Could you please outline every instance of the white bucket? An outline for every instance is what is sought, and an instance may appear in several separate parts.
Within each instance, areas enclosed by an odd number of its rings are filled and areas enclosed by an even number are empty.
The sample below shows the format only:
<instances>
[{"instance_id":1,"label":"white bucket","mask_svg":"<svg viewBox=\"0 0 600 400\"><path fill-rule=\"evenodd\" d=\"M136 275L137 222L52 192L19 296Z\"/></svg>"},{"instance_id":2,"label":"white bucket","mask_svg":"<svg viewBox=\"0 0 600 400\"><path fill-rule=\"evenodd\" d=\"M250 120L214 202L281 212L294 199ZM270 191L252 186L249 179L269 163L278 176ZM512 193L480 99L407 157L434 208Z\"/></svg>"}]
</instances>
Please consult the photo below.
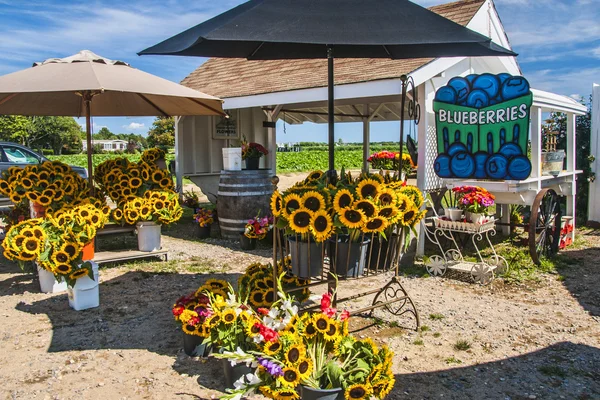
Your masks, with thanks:
<instances>
[{"instance_id":1,"label":"white bucket","mask_svg":"<svg viewBox=\"0 0 600 400\"><path fill-rule=\"evenodd\" d=\"M140 251L149 252L156 251L161 249L161 225L148 221L150 222L138 222L136 225L137 229L138 241L138 247Z\"/></svg>"},{"instance_id":2,"label":"white bucket","mask_svg":"<svg viewBox=\"0 0 600 400\"><path fill-rule=\"evenodd\" d=\"M242 169L242 153L241 148L222 148L223 160L223 170L233 170L237 171Z\"/></svg>"},{"instance_id":3,"label":"white bucket","mask_svg":"<svg viewBox=\"0 0 600 400\"><path fill-rule=\"evenodd\" d=\"M58 293L63 292L67 290L67 285L66 281L61 282L59 283L55 278L54 274L41 267L37 265L39 284L40 282L40 289L42 293Z\"/></svg>"},{"instance_id":4,"label":"white bucket","mask_svg":"<svg viewBox=\"0 0 600 400\"><path fill-rule=\"evenodd\" d=\"M89 260L90 264L91 262L94 276L94 281L89 276L85 276L76 280L74 287L68 287L67 292L68 292L69 306L78 311L92 308L99 307L99 265Z\"/></svg>"}]
</instances>

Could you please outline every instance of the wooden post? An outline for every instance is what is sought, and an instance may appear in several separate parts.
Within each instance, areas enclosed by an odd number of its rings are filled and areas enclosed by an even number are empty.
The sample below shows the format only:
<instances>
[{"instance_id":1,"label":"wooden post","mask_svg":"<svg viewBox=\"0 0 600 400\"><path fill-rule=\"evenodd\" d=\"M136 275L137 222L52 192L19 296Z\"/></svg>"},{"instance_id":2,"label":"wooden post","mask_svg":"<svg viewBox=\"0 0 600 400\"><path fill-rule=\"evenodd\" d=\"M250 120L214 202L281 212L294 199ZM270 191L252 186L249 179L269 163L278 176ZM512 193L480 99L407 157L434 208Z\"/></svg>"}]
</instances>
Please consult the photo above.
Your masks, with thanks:
<instances>
[{"instance_id":1,"label":"wooden post","mask_svg":"<svg viewBox=\"0 0 600 400\"><path fill-rule=\"evenodd\" d=\"M542 116L542 108L533 106L531 108L531 159L532 167L531 178L540 178L541 176L541 137L542 139L541 130L541 126L543 121ZM537 191L541 191L541 182L537 179Z\"/></svg>"},{"instance_id":2,"label":"wooden post","mask_svg":"<svg viewBox=\"0 0 600 400\"><path fill-rule=\"evenodd\" d=\"M369 108L369 104L364 104L363 109L363 115L364 113L363 121L363 165L362 169L366 174L369 170L369 164L367 160L370 154L370 127Z\"/></svg>"}]
</instances>

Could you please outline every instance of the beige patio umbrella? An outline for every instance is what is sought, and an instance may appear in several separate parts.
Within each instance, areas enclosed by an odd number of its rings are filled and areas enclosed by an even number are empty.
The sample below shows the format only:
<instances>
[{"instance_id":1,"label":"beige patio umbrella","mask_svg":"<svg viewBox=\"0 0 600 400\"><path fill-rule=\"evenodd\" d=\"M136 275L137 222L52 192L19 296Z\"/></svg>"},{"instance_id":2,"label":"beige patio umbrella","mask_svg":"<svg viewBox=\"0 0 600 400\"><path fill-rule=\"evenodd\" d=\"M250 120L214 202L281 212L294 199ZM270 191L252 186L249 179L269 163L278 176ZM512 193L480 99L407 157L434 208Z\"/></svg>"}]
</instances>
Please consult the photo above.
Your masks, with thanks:
<instances>
[{"instance_id":1,"label":"beige patio umbrella","mask_svg":"<svg viewBox=\"0 0 600 400\"><path fill-rule=\"evenodd\" d=\"M74 55L61 59L53 58L40 63L35 63L31 68L0 76L0 115L61 116L86 117L88 168L90 190L93 189L93 177L91 132L91 116L181 116L204 115L226 115L222 108L222 100L134 68L121 61L112 60L99 56L88 50L84 50Z\"/></svg>"}]
</instances>

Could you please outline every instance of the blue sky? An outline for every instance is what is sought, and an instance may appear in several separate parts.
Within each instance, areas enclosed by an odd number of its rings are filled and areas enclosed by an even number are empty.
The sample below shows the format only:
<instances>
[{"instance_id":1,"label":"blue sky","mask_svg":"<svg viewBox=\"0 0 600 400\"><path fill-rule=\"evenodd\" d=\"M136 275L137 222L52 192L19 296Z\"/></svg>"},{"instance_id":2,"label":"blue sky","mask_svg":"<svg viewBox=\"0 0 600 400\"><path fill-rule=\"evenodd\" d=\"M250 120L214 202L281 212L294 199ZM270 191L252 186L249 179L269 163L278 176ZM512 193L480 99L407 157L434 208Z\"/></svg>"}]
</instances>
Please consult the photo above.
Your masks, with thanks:
<instances>
[{"instance_id":1,"label":"blue sky","mask_svg":"<svg viewBox=\"0 0 600 400\"><path fill-rule=\"evenodd\" d=\"M103 56L128 62L135 67L177 82L206 60L199 58L152 56L137 57L137 52L243 2L239 0L200 1L166 0L131 0L127 1L97 0L74 1L56 0L0 0L0 75L30 67L33 62L52 57L64 57L75 53L82 49L89 49ZM496 0L495 3L514 50L520 54L518 60L525 75L533 87L566 95L588 96L593 82L600 82L600 0ZM95 132L105 125L115 133L129 132L146 134L153 118L96 118L94 122ZM287 126L285 136L280 122L278 126L278 141L326 140L326 125ZM398 137L398 123L372 123L372 141L387 140ZM336 133L343 135L345 141L355 141L361 139L361 124L336 125ZM413 0L418 4L428 6L445 2L444 0Z\"/></svg>"}]
</instances>

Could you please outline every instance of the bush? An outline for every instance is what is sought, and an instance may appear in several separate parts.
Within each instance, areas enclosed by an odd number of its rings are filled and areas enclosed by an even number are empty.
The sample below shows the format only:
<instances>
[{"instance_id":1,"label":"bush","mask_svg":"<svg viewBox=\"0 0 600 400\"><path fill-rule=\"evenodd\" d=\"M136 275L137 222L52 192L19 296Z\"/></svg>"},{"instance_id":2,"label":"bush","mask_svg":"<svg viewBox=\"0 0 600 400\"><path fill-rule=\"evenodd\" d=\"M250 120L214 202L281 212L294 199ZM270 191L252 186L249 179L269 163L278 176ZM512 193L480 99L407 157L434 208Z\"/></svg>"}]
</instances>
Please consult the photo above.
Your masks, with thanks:
<instances>
[{"instance_id":1,"label":"bush","mask_svg":"<svg viewBox=\"0 0 600 400\"><path fill-rule=\"evenodd\" d=\"M51 149L42 149L42 155L46 156L50 155L54 155L54 151Z\"/></svg>"},{"instance_id":2,"label":"bush","mask_svg":"<svg viewBox=\"0 0 600 400\"><path fill-rule=\"evenodd\" d=\"M105 152L102 144L94 144L92 148L92 154L105 154Z\"/></svg>"}]
</instances>

